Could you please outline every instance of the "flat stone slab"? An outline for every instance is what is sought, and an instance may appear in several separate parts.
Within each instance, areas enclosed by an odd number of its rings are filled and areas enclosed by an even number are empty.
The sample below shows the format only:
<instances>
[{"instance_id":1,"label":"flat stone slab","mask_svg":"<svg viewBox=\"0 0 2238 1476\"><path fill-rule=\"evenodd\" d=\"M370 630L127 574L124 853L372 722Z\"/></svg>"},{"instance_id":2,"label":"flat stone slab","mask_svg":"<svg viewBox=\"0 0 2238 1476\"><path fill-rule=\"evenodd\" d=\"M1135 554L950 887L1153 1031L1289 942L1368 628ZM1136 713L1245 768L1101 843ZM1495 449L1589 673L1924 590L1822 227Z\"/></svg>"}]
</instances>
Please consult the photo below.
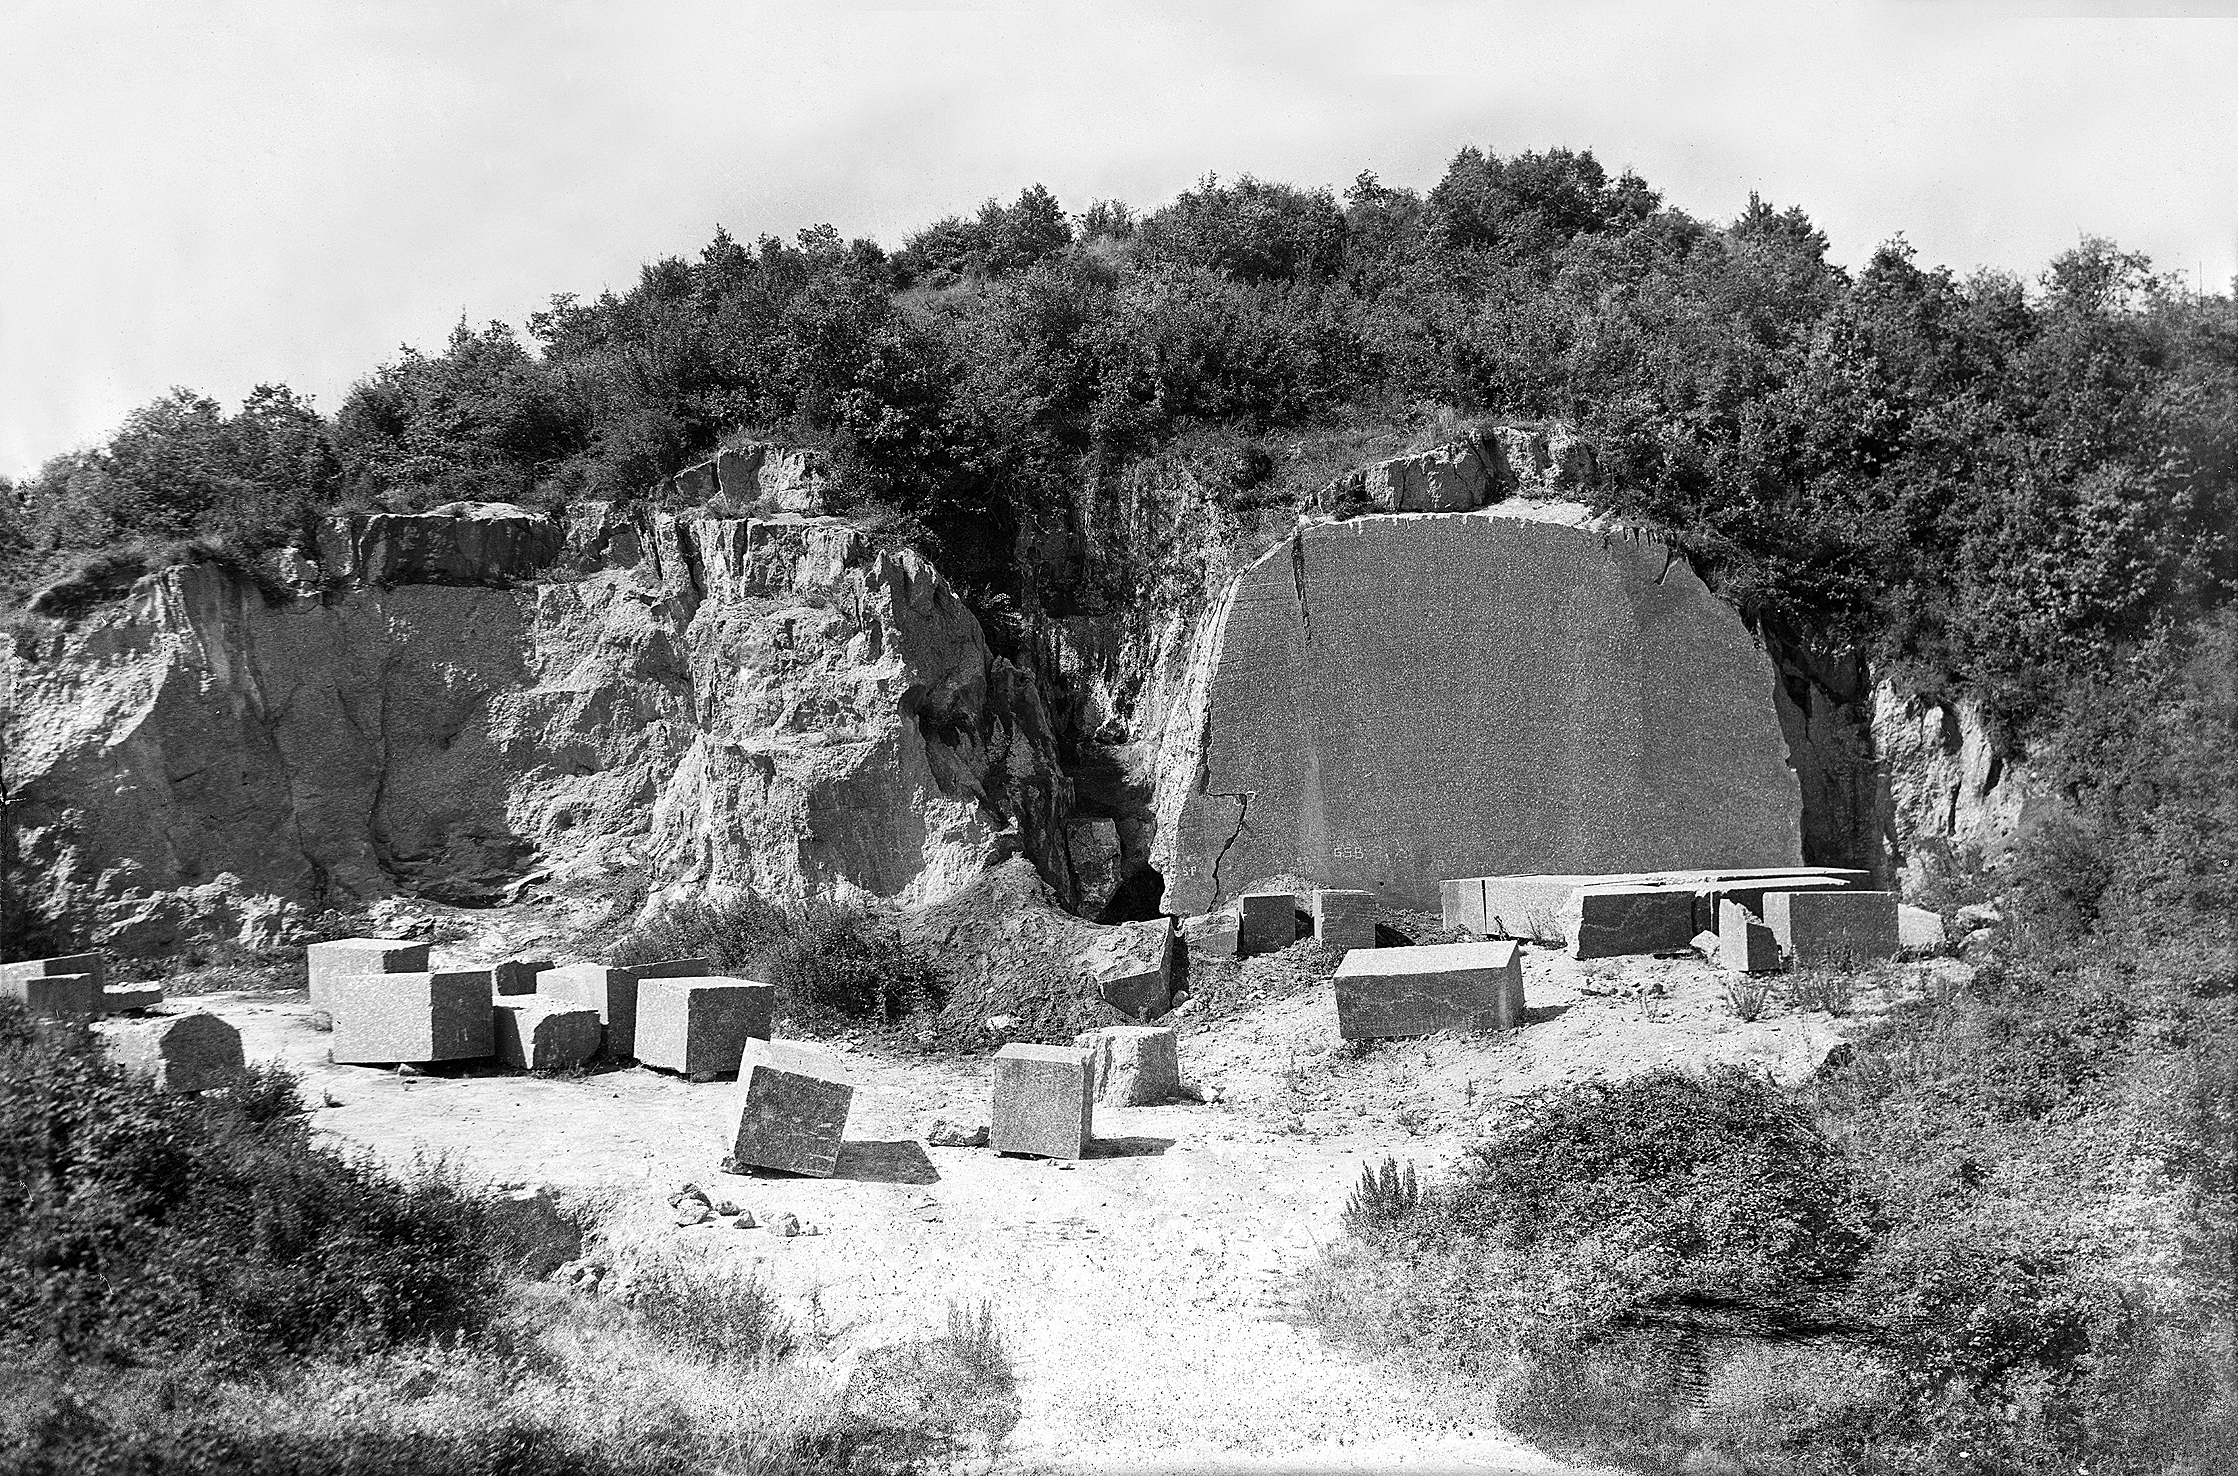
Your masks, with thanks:
<instances>
[{"instance_id":1,"label":"flat stone slab","mask_svg":"<svg viewBox=\"0 0 2238 1476\"><path fill-rule=\"evenodd\" d=\"M1778 867L1617 873L1495 876L1450 879L1440 883L1441 920L1445 928L1461 927L1483 936L1509 937L1555 945L1567 944L1571 897L1583 887L1679 888L1693 891L1704 900L1697 914L1697 932L1718 927L1716 903L1728 896L1757 911L1764 891L1776 886L1789 889L1829 886L1862 886L1871 879L1865 871L1825 867Z\"/></svg>"},{"instance_id":2,"label":"flat stone slab","mask_svg":"<svg viewBox=\"0 0 2238 1476\"><path fill-rule=\"evenodd\" d=\"M156 1091L163 1094L186 1094L231 1085L246 1071L241 1035L234 1026L207 1012L197 1012L145 1020L119 1021L101 1027L108 1052L127 1071L150 1080Z\"/></svg>"},{"instance_id":3,"label":"flat stone slab","mask_svg":"<svg viewBox=\"0 0 2238 1476\"><path fill-rule=\"evenodd\" d=\"M641 978L636 999L635 1058L642 1064L701 1078L730 1074L738 1070L748 1039L768 1040L772 1028L775 988L772 984L724 976Z\"/></svg>"},{"instance_id":4,"label":"flat stone slab","mask_svg":"<svg viewBox=\"0 0 2238 1476\"><path fill-rule=\"evenodd\" d=\"M691 957L617 968L587 962L544 970L536 974L537 994L573 1002L597 1010L605 1031L604 1044L609 1054L618 1059L634 1059L639 986L643 979L666 977L713 977L711 962L701 957Z\"/></svg>"},{"instance_id":5,"label":"flat stone slab","mask_svg":"<svg viewBox=\"0 0 2238 1476\"><path fill-rule=\"evenodd\" d=\"M1333 979L1340 1035L1346 1039L1418 1036L1448 1029L1477 1032L1520 1027L1525 1017L1519 945L1510 941L1362 949L1346 955Z\"/></svg>"},{"instance_id":6,"label":"flat stone slab","mask_svg":"<svg viewBox=\"0 0 2238 1476\"><path fill-rule=\"evenodd\" d=\"M1177 1032L1170 1028L1118 1025L1076 1035L1074 1045L1087 1052L1094 1100L1100 1104L1117 1106L1148 1105L1166 1101L1180 1094Z\"/></svg>"},{"instance_id":7,"label":"flat stone slab","mask_svg":"<svg viewBox=\"0 0 2238 1476\"><path fill-rule=\"evenodd\" d=\"M1082 1158L1092 1137L1093 1092L1088 1053L1076 1047L1014 1044L1003 1047L993 1059L990 1147L999 1152L1065 1159Z\"/></svg>"},{"instance_id":8,"label":"flat stone slab","mask_svg":"<svg viewBox=\"0 0 2238 1476\"><path fill-rule=\"evenodd\" d=\"M788 1042L747 1040L738 1064L729 1170L755 1167L826 1178L834 1172L842 1145L853 1092L836 1059L825 1053Z\"/></svg>"},{"instance_id":9,"label":"flat stone slab","mask_svg":"<svg viewBox=\"0 0 2238 1476\"><path fill-rule=\"evenodd\" d=\"M326 982L327 1009L332 1021L332 1059L339 1064L420 1063L487 1058L494 1048L493 987L489 969L399 973L395 972L330 977Z\"/></svg>"},{"instance_id":10,"label":"flat stone slab","mask_svg":"<svg viewBox=\"0 0 2238 1476\"><path fill-rule=\"evenodd\" d=\"M391 939L353 938L310 944L306 951L310 1000L313 1008L332 1012L327 986L332 979L348 976L425 973L430 970L430 945L424 942Z\"/></svg>"},{"instance_id":11,"label":"flat stone slab","mask_svg":"<svg viewBox=\"0 0 2238 1476\"><path fill-rule=\"evenodd\" d=\"M1847 890L1828 892L1772 892L1764 897L1764 917L1792 968L1850 968L1895 957L1900 949L1896 893Z\"/></svg>"},{"instance_id":12,"label":"flat stone slab","mask_svg":"<svg viewBox=\"0 0 2238 1476\"><path fill-rule=\"evenodd\" d=\"M1316 938L1326 947L1341 951L1375 947L1378 902L1374 893L1362 890L1316 889L1310 898Z\"/></svg>"},{"instance_id":13,"label":"flat stone slab","mask_svg":"<svg viewBox=\"0 0 2238 1476\"><path fill-rule=\"evenodd\" d=\"M119 1013L152 1009L163 1003L164 991L160 983L149 982L106 986L102 991L102 1008L105 1013Z\"/></svg>"},{"instance_id":14,"label":"flat stone slab","mask_svg":"<svg viewBox=\"0 0 2238 1476\"><path fill-rule=\"evenodd\" d=\"M32 1014L50 1017L98 1016L106 1012L100 976L93 974L27 974L9 979L0 979L0 998L12 999L24 1005Z\"/></svg>"},{"instance_id":15,"label":"flat stone slab","mask_svg":"<svg viewBox=\"0 0 2238 1476\"><path fill-rule=\"evenodd\" d=\"M1292 893L1248 893L1238 899L1237 957L1245 957L1278 951L1296 942L1296 901Z\"/></svg>"},{"instance_id":16,"label":"flat stone slab","mask_svg":"<svg viewBox=\"0 0 2238 1476\"><path fill-rule=\"evenodd\" d=\"M1776 936L1771 928L1747 908L1731 900L1724 900L1719 905L1718 961L1723 968L1734 972L1761 973L1782 971L1784 965Z\"/></svg>"},{"instance_id":17,"label":"flat stone slab","mask_svg":"<svg viewBox=\"0 0 2238 1476\"><path fill-rule=\"evenodd\" d=\"M498 996L493 1002L493 1054L504 1064L520 1070L543 1072L576 1069L590 1062L598 1053L604 1031L596 1009L544 996Z\"/></svg>"}]
</instances>

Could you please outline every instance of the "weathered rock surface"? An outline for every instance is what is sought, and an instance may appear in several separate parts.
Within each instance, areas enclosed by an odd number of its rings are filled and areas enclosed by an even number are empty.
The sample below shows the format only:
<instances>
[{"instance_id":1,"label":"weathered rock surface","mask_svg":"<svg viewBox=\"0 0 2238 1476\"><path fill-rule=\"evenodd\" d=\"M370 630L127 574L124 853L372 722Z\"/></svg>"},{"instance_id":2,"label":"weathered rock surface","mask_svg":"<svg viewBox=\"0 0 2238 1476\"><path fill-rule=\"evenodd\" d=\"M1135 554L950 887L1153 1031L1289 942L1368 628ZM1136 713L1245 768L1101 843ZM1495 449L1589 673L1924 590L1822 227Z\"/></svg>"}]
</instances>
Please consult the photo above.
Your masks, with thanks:
<instances>
[{"instance_id":1,"label":"weathered rock surface","mask_svg":"<svg viewBox=\"0 0 2238 1476\"><path fill-rule=\"evenodd\" d=\"M1506 941L1357 950L1346 955L1332 981L1340 1034L1347 1040L1425 1035L1441 1030L1483 1031L1517 1028L1524 1023L1524 990L1518 945Z\"/></svg>"},{"instance_id":2,"label":"weathered rock surface","mask_svg":"<svg viewBox=\"0 0 2238 1476\"><path fill-rule=\"evenodd\" d=\"M1073 1043L1088 1054L1091 1088L1098 1103L1119 1106L1146 1105L1164 1102L1179 1094L1180 1080L1177 1032L1170 1028L1123 1026L1082 1033Z\"/></svg>"},{"instance_id":3,"label":"weathered rock surface","mask_svg":"<svg viewBox=\"0 0 2238 1476\"><path fill-rule=\"evenodd\" d=\"M1366 508L1384 513L1472 512L1512 496L1539 498L1579 497L1594 483L1595 470L1590 448L1568 428L1499 427L1471 433L1440 446L1379 461L1340 478L1323 496L1324 509L1341 513Z\"/></svg>"}]
</instances>

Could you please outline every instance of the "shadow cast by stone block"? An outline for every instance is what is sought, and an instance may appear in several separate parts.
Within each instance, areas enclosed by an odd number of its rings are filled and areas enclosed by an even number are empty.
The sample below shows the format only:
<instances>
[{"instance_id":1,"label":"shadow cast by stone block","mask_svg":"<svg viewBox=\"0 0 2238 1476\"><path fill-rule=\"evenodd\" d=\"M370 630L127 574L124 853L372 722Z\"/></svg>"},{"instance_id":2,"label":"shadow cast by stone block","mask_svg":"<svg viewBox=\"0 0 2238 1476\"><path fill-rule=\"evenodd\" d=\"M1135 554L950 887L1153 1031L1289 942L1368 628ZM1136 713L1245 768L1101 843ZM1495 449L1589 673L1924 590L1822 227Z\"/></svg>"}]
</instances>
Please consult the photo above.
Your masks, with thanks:
<instances>
[{"instance_id":1,"label":"shadow cast by stone block","mask_svg":"<svg viewBox=\"0 0 2238 1476\"><path fill-rule=\"evenodd\" d=\"M937 1183L941 1177L921 1143L913 1140L872 1141L846 1140L841 1146L831 1178L855 1181L921 1185Z\"/></svg>"},{"instance_id":2,"label":"shadow cast by stone block","mask_svg":"<svg viewBox=\"0 0 2238 1476\"><path fill-rule=\"evenodd\" d=\"M1101 1137L1091 1140L1084 1156L1090 1159L1123 1158L1160 1155L1172 1147L1176 1139L1146 1136L1128 1136L1124 1137Z\"/></svg>"},{"instance_id":3,"label":"shadow cast by stone block","mask_svg":"<svg viewBox=\"0 0 2238 1476\"><path fill-rule=\"evenodd\" d=\"M1558 1003L1526 1007L1523 1021L1527 1024L1539 1024L1553 1020L1569 1010L1573 1005L1569 1002Z\"/></svg>"}]
</instances>

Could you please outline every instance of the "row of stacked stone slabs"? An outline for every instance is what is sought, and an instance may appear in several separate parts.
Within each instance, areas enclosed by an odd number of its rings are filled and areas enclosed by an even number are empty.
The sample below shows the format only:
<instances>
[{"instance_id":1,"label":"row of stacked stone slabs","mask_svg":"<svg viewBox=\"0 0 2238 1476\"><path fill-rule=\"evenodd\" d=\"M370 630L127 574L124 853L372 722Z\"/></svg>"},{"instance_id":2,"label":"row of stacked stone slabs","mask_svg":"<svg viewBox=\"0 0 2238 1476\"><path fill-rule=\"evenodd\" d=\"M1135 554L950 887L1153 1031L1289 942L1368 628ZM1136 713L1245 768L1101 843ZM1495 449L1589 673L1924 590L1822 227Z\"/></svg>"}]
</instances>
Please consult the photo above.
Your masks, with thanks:
<instances>
[{"instance_id":1,"label":"row of stacked stone slabs","mask_svg":"<svg viewBox=\"0 0 2238 1476\"><path fill-rule=\"evenodd\" d=\"M109 985L104 961L99 954L79 954L0 963L0 998L13 999L37 1015L93 1017L149 1008L162 1001L162 991L159 985Z\"/></svg>"},{"instance_id":2,"label":"row of stacked stone slabs","mask_svg":"<svg viewBox=\"0 0 2238 1476\"><path fill-rule=\"evenodd\" d=\"M1776 868L1802 865L1802 793L1778 719L1776 670L1735 611L1711 594L1669 544L1596 522L1576 507L1520 513L1505 507L1490 513L1372 517L1308 526L1241 575L1205 628L1172 751L1196 750L1195 771L1161 781L1154 860L1167 880L1166 912L1201 914L1273 876L1301 876L1312 886L1373 892L1388 907L1431 910L1443 878L1559 874L1587 877L1691 868Z\"/></svg>"},{"instance_id":3,"label":"row of stacked stone slabs","mask_svg":"<svg viewBox=\"0 0 2238 1476\"><path fill-rule=\"evenodd\" d=\"M1732 899L1720 905L1719 962L1734 972L1778 972L1793 968L1845 968L1894 958L1901 948L1897 894L1887 891L1850 890L1819 892L1769 892L1761 900L1762 914Z\"/></svg>"}]
</instances>

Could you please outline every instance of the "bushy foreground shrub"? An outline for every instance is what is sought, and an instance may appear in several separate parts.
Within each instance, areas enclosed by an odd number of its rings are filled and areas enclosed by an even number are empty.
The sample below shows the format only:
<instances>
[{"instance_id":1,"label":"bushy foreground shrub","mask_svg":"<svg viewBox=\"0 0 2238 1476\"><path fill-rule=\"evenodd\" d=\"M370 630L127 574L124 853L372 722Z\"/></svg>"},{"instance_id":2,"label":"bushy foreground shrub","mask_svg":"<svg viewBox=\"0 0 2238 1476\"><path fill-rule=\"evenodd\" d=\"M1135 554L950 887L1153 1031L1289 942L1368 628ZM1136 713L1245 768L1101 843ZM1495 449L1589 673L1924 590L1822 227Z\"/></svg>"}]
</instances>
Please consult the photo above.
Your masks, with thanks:
<instances>
[{"instance_id":1,"label":"bushy foreground shrub","mask_svg":"<svg viewBox=\"0 0 2238 1476\"><path fill-rule=\"evenodd\" d=\"M916 1012L936 1008L946 992L945 980L932 956L887 918L867 908L816 900L781 909L749 893L723 899L692 898L674 902L631 928L607 954L615 965L703 955L720 972L759 979L778 986L780 1009L796 1018L823 1021L866 1020L891 1025Z\"/></svg>"}]
</instances>

